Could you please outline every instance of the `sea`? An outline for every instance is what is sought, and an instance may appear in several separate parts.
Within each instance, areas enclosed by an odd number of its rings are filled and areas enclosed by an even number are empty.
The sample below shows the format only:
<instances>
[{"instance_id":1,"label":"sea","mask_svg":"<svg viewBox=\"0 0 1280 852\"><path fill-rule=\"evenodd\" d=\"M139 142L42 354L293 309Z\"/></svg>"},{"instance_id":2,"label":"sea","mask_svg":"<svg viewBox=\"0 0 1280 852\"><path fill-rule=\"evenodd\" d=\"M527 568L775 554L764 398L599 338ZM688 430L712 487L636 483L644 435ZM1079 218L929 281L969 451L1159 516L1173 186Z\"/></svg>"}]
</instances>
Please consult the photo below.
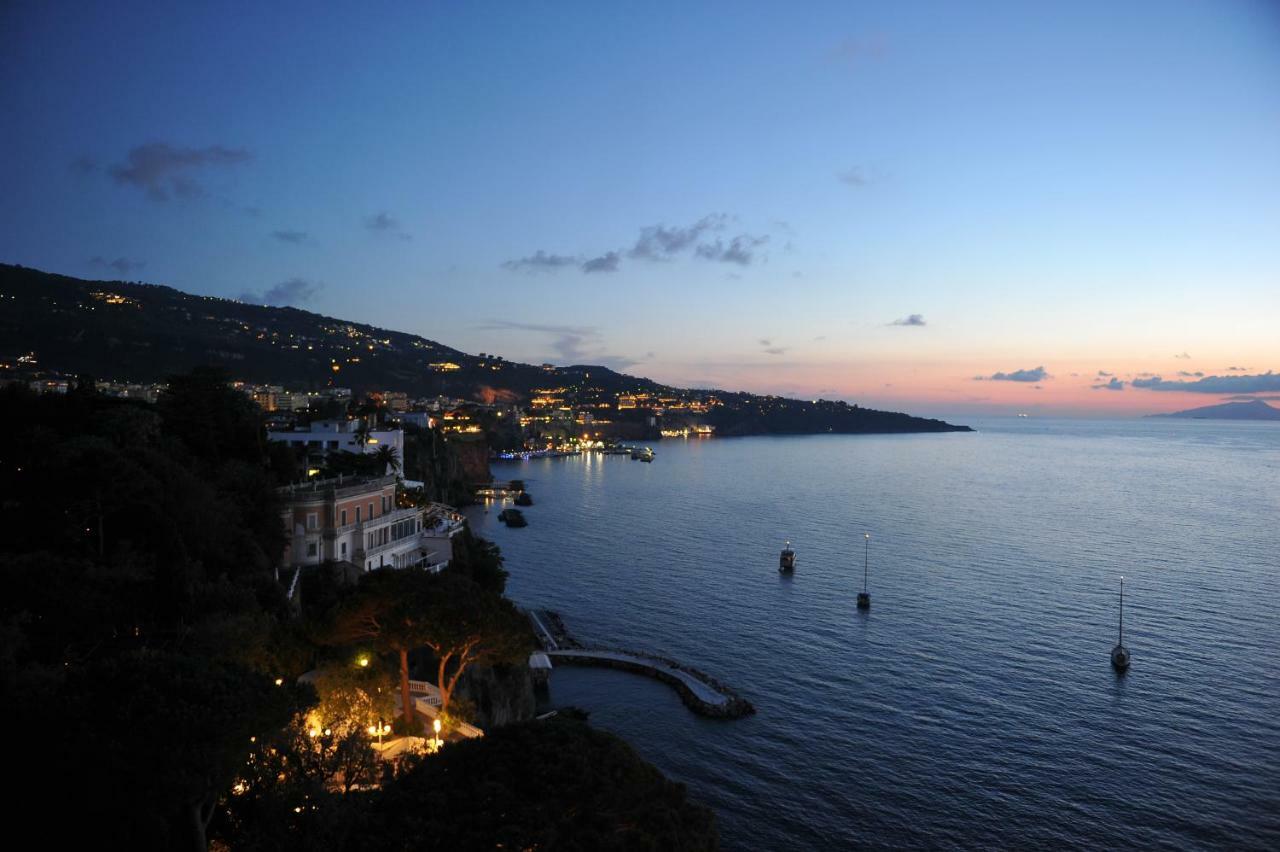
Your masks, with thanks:
<instances>
[{"instance_id":1,"label":"sea","mask_svg":"<svg viewBox=\"0 0 1280 852\"><path fill-rule=\"evenodd\" d=\"M588 710L592 724L617 734L716 813L724 848L731 850L885 848L1279 849L1280 826L1280 424L1144 419L1140 420L962 419L974 433L661 440L652 463L596 454L493 464L496 479L522 478L534 500L526 528L508 529L497 520L500 502L468 509L474 529L501 545L509 572L508 594L522 606L553 609L585 643L662 653L726 682L756 706L757 714L731 722L697 717L664 683L621 671L561 666L552 674L548 703ZM1133 656L1130 671L1118 676L1108 661L1118 635L1121 576L1124 580L1124 642ZM777 557L788 539L798 554L794 576L779 575ZM872 604L866 613L855 607L866 567Z\"/></svg>"}]
</instances>

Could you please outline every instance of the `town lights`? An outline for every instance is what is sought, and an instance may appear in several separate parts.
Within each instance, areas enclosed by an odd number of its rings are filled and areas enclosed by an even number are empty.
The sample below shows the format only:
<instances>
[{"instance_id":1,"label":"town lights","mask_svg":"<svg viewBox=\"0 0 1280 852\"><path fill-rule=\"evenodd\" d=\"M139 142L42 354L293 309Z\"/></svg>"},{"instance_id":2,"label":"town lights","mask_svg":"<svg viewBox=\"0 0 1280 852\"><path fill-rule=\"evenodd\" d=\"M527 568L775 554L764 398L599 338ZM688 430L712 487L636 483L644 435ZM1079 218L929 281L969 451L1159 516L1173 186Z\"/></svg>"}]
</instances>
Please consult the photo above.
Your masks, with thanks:
<instances>
[{"instance_id":1,"label":"town lights","mask_svg":"<svg viewBox=\"0 0 1280 852\"><path fill-rule=\"evenodd\" d=\"M361 655L357 660L357 665L362 668L368 667L369 663L369 658L365 655Z\"/></svg>"},{"instance_id":2,"label":"town lights","mask_svg":"<svg viewBox=\"0 0 1280 852\"><path fill-rule=\"evenodd\" d=\"M441 720L437 718L433 720L433 729L435 733L435 748L438 752L442 745L442 741L440 737L442 726Z\"/></svg>"}]
</instances>

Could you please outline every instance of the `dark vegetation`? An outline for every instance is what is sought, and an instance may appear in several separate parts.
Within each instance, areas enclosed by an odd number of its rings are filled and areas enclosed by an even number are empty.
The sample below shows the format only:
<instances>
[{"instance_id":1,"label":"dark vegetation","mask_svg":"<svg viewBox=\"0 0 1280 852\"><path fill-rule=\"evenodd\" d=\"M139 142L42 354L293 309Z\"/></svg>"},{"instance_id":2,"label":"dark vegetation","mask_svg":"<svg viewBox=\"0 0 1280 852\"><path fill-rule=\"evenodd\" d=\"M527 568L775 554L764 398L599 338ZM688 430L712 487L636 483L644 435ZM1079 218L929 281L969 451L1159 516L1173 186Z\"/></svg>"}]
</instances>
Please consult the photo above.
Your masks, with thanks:
<instances>
[{"instance_id":1,"label":"dark vegetation","mask_svg":"<svg viewBox=\"0 0 1280 852\"><path fill-rule=\"evenodd\" d=\"M617 741L585 728L530 724L509 737L496 730L480 744L447 745L442 755L388 770L374 758L367 727L391 714L402 649L450 688L461 671L512 662L527 651L528 634L501 593L506 576L496 547L468 533L458 539L457 561L444 573L378 571L345 585L321 568L304 586L302 612L295 613L274 573L284 542L275 487L295 475L296 458L266 441L260 412L216 370L200 369L169 378L169 392L155 405L103 398L86 379L66 395L35 395L19 384L0 389L0 645L0 709L11 733L11 833L37 832L40 846L148 849L234 849L489 848L502 841L525 849L547 837L546 848L704 848L711 818ZM436 834L395 837L394 826L409 830L445 795L429 779L446 770L478 791L455 827L447 811L435 813ZM520 769L512 749L538 757L549 783L534 785L492 774ZM479 789L504 790L510 816L470 817L499 800L479 796ZM697 847L668 844L674 826L696 826ZM578 774L614 785L615 798L572 782ZM318 672L311 685L297 682L303 672Z\"/></svg>"}]
</instances>

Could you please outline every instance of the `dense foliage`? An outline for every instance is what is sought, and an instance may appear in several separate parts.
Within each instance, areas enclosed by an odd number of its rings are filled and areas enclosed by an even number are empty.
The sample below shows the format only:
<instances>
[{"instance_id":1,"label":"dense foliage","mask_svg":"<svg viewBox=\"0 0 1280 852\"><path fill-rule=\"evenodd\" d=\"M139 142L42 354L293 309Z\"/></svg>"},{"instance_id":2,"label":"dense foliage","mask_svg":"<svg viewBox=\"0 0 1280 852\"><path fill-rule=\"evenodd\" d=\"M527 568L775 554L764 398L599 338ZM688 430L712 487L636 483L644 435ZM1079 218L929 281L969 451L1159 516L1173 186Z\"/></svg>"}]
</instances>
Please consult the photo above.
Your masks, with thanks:
<instances>
[{"instance_id":1,"label":"dense foliage","mask_svg":"<svg viewBox=\"0 0 1280 852\"><path fill-rule=\"evenodd\" d=\"M482 739L456 743L388 785L373 804L371 820L363 844L366 849L393 850L426 849L455 850L476 849L633 850L710 850L719 847L713 815L707 808L688 801L683 785L668 780L617 737L591 728L577 719L559 717L501 727Z\"/></svg>"},{"instance_id":2,"label":"dense foliage","mask_svg":"<svg viewBox=\"0 0 1280 852\"><path fill-rule=\"evenodd\" d=\"M528 625L502 593L506 576L497 548L467 532L458 537L457 562L443 573L381 570L352 579L330 565L313 570L302 587L303 612L295 612L274 572L284 544L276 484L292 476L292 458L266 443L260 412L217 371L203 369L173 378L157 406L99 397L87 379L66 395L35 395L20 385L0 389L0 603L0 711L10 726L16 784L8 804L29 825L41 827L40 845L104 848L173 848L302 849L366 848L365 839L401 809L425 811L433 795L406 771L393 796L377 789L392 770L375 756L371 743L397 705L391 673L411 655L422 657L450 697L465 670L523 660L531 645ZM584 750L591 772L662 787L655 770L633 768L634 754L594 747ZM519 831L533 837L556 820L542 791L520 788L543 804L528 803ZM652 807L676 808L668 819L684 820L680 796L649 797ZM451 768L486 760L487 750L470 748L449 759ZM535 740L553 728L523 733Z\"/></svg>"}]
</instances>

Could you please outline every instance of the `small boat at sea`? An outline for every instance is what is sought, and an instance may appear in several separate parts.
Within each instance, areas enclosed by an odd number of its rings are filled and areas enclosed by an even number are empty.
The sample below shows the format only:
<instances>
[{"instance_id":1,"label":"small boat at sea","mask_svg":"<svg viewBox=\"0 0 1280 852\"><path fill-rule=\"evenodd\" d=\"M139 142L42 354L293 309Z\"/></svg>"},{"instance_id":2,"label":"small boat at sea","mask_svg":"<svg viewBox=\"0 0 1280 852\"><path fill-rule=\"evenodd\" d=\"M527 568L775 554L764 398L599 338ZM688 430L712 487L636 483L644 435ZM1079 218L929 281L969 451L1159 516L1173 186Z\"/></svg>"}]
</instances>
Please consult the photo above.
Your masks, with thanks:
<instances>
[{"instance_id":1,"label":"small boat at sea","mask_svg":"<svg viewBox=\"0 0 1280 852\"><path fill-rule=\"evenodd\" d=\"M857 602L856 604L858 609L869 609L870 605L870 597L868 589L869 559L869 546L870 534L864 531L864 588L857 596Z\"/></svg>"},{"instance_id":2,"label":"small boat at sea","mask_svg":"<svg viewBox=\"0 0 1280 852\"><path fill-rule=\"evenodd\" d=\"M1123 673L1130 667L1130 653L1123 643L1123 610L1124 578L1120 577L1120 584L1119 634L1117 643L1111 651L1110 660L1113 667L1117 672Z\"/></svg>"},{"instance_id":3,"label":"small boat at sea","mask_svg":"<svg viewBox=\"0 0 1280 852\"><path fill-rule=\"evenodd\" d=\"M638 460L646 462L652 462L654 458L654 452L651 448L645 447L636 447L631 449L630 459L634 460Z\"/></svg>"},{"instance_id":4,"label":"small boat at sea","mask_svg":"<svg viewBox=\"0 0 1280 852\"><path fill-rule=\"evenodd\" d=\"M790 573L794 572L796 556L795 551L791 548L790 541L787 540L780 555L779 568L779 573Z\"/></svg>"}]
</instances>

